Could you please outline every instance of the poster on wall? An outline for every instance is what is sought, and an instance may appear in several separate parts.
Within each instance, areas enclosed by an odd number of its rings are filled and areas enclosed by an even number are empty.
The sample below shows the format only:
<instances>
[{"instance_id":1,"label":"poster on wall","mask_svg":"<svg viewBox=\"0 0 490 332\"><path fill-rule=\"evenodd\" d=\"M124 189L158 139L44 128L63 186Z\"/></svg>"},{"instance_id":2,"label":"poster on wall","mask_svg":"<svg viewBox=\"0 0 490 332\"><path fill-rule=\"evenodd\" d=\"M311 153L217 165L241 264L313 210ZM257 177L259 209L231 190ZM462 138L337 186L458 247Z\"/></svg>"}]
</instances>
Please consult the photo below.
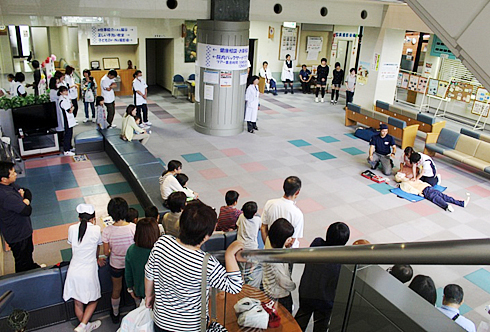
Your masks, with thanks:
<instances>
[{"instance_id":1,"label":"poster on wall","mask_svg":"<svg viewBox=\"0 0 490 332\"><path fill-rule=\"evenodd\" d=\"M396 80L398 75L399 65L398 63L382 63L380 69L380 74L379 79L382 80Z\"/></svg>"},{"instance_id":2,"label":"poster on wall","mask_svg":"<svg viewBox=\"0 0 490 332\"><path fill-rule=\"evenodd\" d=\"M242 70L248 68L248 46L230 46L214 45L199 43L198 46L198 62L201 67L220 70Z\"/></svg>"},{"instance_id":3,"label":"poster on wall","mask_svg":"<svg viewBox=\"0 0 490 332\"><path fill-rule=\"evenodd\" d=\"M402 73L403 77L402 81L401 88L407 89L409 84L410 78L410 74L406 73Z\"/></svg>"},{"instance_id":4,"label":"poster on wall","mask_svg":"<svg viewBox=\"0 0 490 332\"><path fill-rule=\"evenodd\" d=\"M476 101L477 101L481 102L486 103L490 101L490 94L487 89L482 88L478 88L476 95Z\"/></svg>"},{"instance_id":5,"label":"poster on wall","mask_svg":"<svg viewBox=\"0 0 490 332\"><path fill-rule=\"evenodd\" d=\"M379 63L380 55L379 53L375 53L374 55L372 67L373 70L378 71L379 67Z\"/></svg>"},{"instance_id":6,"label":"poster on wall","mask_svg":"<svg viewBox=\"0 0 490 332\"><path fill-rule=\"evenodd\" d=\"M248 77L248 73L246 72L242 72L244 73L240 73L240 85L244 85L247 84Z\"/></svg>"},{"instance_id":7,"label":"poster on wall","mask_svg":"<svg viewBox=\"0 0 490 332\"><path fill-rule=\"evenodd\" d=\"M199 103L200 101L200 83L199 85L200 79L200 68L196 62L195 69L195 82L197 82L197 84L195 84L195 101Z\"/></svg>"},{"instance_id":8,"label":"poster on wall","mask_svg":"<svg viewBox=\"0 0 490 332\"><path fill-rule=\"evenodd\" d=\"M316 60L318 59L318 55L321 51L323 46L323 37L309 36L307 36L307 45L306 49L307 55L307 60Z\"/></svg>"},{"instance_id":9,"label":"poster on wall","mask_svg":"<svg viewBox=\"0 0 490 332\"><path fill-rule=\"evenodd\" d=\"M369 75L370 64L369 62L361 61L359 63L357 78L357 84L361 84L362 85L367 84Z\"/></svg>"},{"instance_id":10,"label":"poster on wall","mask_svg":"<svg viewBox=\"0 0 490 332\"><path fill-rule=\"evenodd\" d=\"M447 91L449 84L449 82L440 80L438 83L437 96L437 97L444 98L446 97Z\"/></svg>"},{"instance_id":11,"label":"poster on wall","mask_svg":"<svg viewBox=\"0 0 490 332\"><path fill-rule=\"evenodd\" d=\"M232 85L232 71L221 71L220 76L220 87L231 87Z\"/></svg>"},{"instance_id":12,"label":"poster on wall","mask_svg":"<svg viewBox=\"0 0 490 332\"><path fill-rule=\"evenodd\" d=\"M291 56L291 60L296 60L297 49L298 41L298 28L290 28L281 26L281 36L279 54L279 60L285 60L288 53Z\"/></svg>"},{"instance_id":13,"label":"poster on wall","mask_svg":"<svg viewBox=\"0 0 490 332\"><path fill-rule=\"evenodd\" d=\"M417 88L417 92L426 94L425 93L427 88L427 84L428 80L426 77L419 77L418 85Z\"/></svg>"},{"instance_id":14,"label":"poster on wall","mask_svg":"<svg viewBox=\"0 0 490 332\"><path fill-rule=\"evenodd\" d=\"M410 75L408 87L409 90L413 91L417 91L419 79L419 76L415 75Z\"/></svg>"},{"instance_id":15,"label":"poster on wall","mask_svg":"<svg viewBox=\"0 0 490 332\"><path fill-rule=\"evenodd\" d=\"M432 79L429 79L428 87L428 91L427 94L432 96L436 96L437 94L438 87L439 85L439 81L431 78Z\"/></svg>"},{"instance_id":16,"label":"poster on wall","mask_svg":"<svg viewBox=\"0 0 490 332\"><path fill-rule=\"evenodd\" d=\"M186 29L185 38L184 50L185 56L185 63L195 62L197 58L197 21L185 21L185 31Z\"/></svg>"},{"instance_id":17,"label":"poster on wall","mask_svg":"<svg viewBox=\"0 0 490 332\"><path fill-rule=\"evenodd\" d=\"M432 66L433 64L429 62L428 61L425 65L425 68L424 73L429 75L431 74Z\"/></svg>"},{"instance_id":18,"label":"poster on wall","mask_svg":"<svg viewBox=\"0 0 490 332\"><path fill-rule=\"evenodd\" d=\"M138 44L137 27L132 26L112 27L107 27L93 26L91 34L90 43L92 45L131 45Z\"/></svg>"},{"instance_id":19,"label":"poster on wall","mask_svg":"<svg viewBox=\"0 0 490 332\"><path fill-rule=\"evenodd\" d=\"M478 101L475 100L471 113L477 115L482 115L482 117L488 117L490 106L488 103L486 103Z\"/></svg>"},{"instance_id":20,"label":"poster on wall","mask_svg":"<svg viewBox=\"0 0 490 332\"><path fill-rule=\"evenodd\" d=\"M203 83L212 84L218 84L219 82L219 73L218 71L204 70L203 81Z\"/></svg>"},{"instance_id":21,"label":"poster on wall","mask_svg":"<svg viewBox=\"0 0 490 332\"><path fill-rule=\"evenodd\" d=\"M402 73L398 73L397 78L397 85L395 86L400 87L402 86L403 79L403 75Z\"/></svg>"},{"instance_id":22,"label":"poster on wall","mask_svg":"<svg viewBox=\"0 0 490 332\"><path fill-rule=\"evenodd\" d=\"M470 84L465 83L453 80L452 80L449 85L449 86L447 90L447 98L451 98L451 99L468 103L471 101L471 95L473 90L473 86Z\"/></svg>"}]
</instances>

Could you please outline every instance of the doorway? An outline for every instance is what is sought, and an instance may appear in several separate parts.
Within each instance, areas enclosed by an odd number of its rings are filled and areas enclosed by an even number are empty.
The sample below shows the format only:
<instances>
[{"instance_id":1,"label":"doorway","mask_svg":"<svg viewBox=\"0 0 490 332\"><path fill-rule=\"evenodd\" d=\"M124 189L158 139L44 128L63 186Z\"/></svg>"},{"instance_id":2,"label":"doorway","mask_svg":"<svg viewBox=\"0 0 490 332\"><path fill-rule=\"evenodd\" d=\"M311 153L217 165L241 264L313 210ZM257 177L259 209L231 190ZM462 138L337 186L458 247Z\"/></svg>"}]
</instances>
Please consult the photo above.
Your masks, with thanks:
<instances>
[{"instance_id":1,"label":"doorway","mask_svg":"<svg viewBox=\"0 0 490 332\"><path fill-rule=\"evenodd\" d=\"M339 40L338 43L337 47L337 51L336 62L340 62L340 66L344 71L346 74L349 70L348 66L350 65L351 57L352 50L351 50L353 43L352 41L343 40Z\"/></svg>"},{"instance_id":2,"label":"doorway","mask_svg":"<svg viewBox=\"0 0 490 332\"><path fill-rule=\"evenodd\" d=\"M174 55L174 40L169 38L168 39L157 38L153 39L146 39L146 79L148 86L158 86L169 91L172 90L174 70L174 65L173 61Z\"/></svg>"},{"instance_id":3,"label":"doorway","mask_svg":"<svg viewBox=\"0 0 490 332\"><path fill-rule=\"evenodd\" d=\"M255 52L257 41L257 39L249 39L249 49L248 58L249 60L251 65L249 73L249 79L253 74L254 76L255 60Z\"/></svg>"}]
</instances>

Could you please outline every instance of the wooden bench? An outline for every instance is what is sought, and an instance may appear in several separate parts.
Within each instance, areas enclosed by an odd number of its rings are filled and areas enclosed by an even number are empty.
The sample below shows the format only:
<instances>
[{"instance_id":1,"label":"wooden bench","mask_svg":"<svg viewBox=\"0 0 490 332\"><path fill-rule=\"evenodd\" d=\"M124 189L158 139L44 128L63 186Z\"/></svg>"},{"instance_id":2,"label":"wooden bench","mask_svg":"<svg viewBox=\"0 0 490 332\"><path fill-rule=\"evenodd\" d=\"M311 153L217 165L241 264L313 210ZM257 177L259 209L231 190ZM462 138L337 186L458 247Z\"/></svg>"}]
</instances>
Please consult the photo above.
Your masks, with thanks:
<instances>
[{"instance_id":1,"label":"wooden bench","mask_svg":"<svg viewBox=\"0 0 490 332\"><path fill-rule=\"evenodd\" d=\"M346 108L345 117L345 126L355 126L358 122L369 127L379 128L379 125L383 123L388 125L389 134L400 140L402 149L404 149L408 146L414 146L414 143L419 125L417 124L409 125L403 120L372 110L366 110L355 104L350 103Z\"/></svg>"},{"instance_id":2,"label":"wooden bench","mask_svg":"<svg viewBox=\"0 0 490 332\"><path fill-rule=\"evenodd\" d=\"M399 119L405 121L408 125L419 124L419 130L426 133L439 133L441 129L445 127L446 121L442 121L436 122L435 118L429 115L418 111L400 108L389 104L385 102L377 100L376 102L375 109L377 111Z\"/></svg>"}]
</instances>

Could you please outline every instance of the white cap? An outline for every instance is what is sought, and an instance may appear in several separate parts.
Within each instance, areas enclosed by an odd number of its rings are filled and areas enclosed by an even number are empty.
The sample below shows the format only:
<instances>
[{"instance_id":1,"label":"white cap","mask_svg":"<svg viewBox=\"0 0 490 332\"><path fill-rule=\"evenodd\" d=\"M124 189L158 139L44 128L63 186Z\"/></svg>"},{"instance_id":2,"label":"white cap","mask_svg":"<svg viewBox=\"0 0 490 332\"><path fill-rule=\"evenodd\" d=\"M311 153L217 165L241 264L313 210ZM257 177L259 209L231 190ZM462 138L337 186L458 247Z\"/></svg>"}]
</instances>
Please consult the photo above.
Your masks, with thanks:
<instances>
[{"instance_id":1,"label":"white cap","mask_svg":"<svg viewBox=\"0 0 490 332\"><path fill-rule=\"evenodd\" d=\"M93 205L89 204L79 204L76 209L77 212L80 213L94 214L95 213L95 209Z\"/></svg>"}]
</instances>

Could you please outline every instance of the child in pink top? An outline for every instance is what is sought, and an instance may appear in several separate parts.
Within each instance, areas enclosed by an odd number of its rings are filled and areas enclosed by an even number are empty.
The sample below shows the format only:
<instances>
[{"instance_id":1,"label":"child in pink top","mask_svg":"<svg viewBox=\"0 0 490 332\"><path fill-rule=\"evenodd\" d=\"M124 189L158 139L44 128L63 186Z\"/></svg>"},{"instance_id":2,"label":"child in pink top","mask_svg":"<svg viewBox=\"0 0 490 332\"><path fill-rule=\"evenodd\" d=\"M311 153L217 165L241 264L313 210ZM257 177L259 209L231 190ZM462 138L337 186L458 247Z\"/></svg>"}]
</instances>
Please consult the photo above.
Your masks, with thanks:
<instances>
[{"instance_id":1,"label":"child in pink top","mask_svg":"<svg viewBox=\"0 0 490 332\"><path fill-rule=\"evenodd\" d=\"M128 214L128 204L122 197L117 197L110 200L108 207L108 212L114 221L114 224L105 228L102 233L102 239L105 256L110 256L110 272L113 285L113 289L111 299L112 309L110 313L113 323L119 323L119 307L122 284L122 278L124 274L125 262L125 257L127 250L134 242L134 237L136 229L136 224L125 221Z\"/></svg>"}]
</instances>

